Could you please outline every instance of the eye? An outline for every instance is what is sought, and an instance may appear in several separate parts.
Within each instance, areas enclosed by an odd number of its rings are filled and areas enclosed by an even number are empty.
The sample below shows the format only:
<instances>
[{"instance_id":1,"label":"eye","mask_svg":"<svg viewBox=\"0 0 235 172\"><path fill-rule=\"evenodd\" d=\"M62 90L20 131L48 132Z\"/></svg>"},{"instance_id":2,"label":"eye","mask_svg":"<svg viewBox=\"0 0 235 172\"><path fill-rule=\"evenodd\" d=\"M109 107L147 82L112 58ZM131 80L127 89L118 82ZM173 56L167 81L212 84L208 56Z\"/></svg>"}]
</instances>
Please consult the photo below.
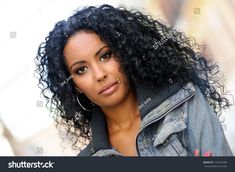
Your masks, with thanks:
<instances>
[{"instance_id":1,"label":"eye","mask_svg":"<svg viewBox=\"0 0 235 172\"><path fill-rule=\"evenodd\" d=\"M100 61L102 62L105 62L106 61L112 57L112 53L113 52L109 51L105 53L100 57Z\"/></svg>"},{"instance_id":2,"label":"eye","mask_svg":"<svg viewBox=\"0 0 235 172\"><path fill-rule=\"evenodd\" d=\"M83 66L79 68L76 70L76 72L79 76L80 75L86 72L87 68L88 67Z\"/></svg>"}]
</instances>

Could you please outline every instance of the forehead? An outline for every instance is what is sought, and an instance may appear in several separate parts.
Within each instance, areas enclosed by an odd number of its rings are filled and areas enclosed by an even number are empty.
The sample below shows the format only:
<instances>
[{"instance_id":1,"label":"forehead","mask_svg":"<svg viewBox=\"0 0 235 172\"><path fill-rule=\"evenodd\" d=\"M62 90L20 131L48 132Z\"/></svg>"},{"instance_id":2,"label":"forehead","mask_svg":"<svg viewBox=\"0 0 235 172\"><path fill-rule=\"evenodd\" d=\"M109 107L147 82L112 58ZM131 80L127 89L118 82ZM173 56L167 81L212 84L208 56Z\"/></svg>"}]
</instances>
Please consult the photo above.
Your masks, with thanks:
<instances>
[{"instance_id":1,"label":"forehead","mask_svg":"<svg viewBox=\"0 0 235 172\"><path fill-rule=\"evenodd\" d=\"M92 32L79 31L69 38L64 48L64 51L63 51L66 61L74 58L85 57L90 56L96 52L99 48L105 45L105 43L103 43L98 35Z\"/></svg>"}]
</instances>

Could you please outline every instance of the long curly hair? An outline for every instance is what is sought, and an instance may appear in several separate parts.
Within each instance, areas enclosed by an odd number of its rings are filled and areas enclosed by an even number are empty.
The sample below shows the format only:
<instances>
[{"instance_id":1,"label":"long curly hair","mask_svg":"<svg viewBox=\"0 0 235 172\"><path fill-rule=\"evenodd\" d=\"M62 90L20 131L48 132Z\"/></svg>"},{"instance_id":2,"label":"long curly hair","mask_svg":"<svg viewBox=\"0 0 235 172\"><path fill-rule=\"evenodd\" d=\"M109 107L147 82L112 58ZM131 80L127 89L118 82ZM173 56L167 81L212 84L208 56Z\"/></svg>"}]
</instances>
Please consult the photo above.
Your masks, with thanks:
<instances>
[{"instance_id":1,"label":"long curly hair","mask_svg":"<svg viewBox=\"0 0 235 172\"><path fill-rule=\"evenodd\" d=\"M150 88L154 88L167 85L172 82L177 81L190 81L199 87L202 93L205 97L216 114L220 116L221 110L231 106L230 101L225 97L223 77L221 78L218 64L211 62L205 58L204 52L196 42L191 38L169 26L137 10L127 10L125 6L114 7L106 4L98 7L90 6L78 10L70 17L66 20L63 20L56 23L52 31L50 31L44 42L40 44L35 61L37 66L36 71L39 77L39 82L38 86L42 89L42 95L47 99L47 106L50 110L57 124L66 130L67 135L72 141L72 147L81 151L81 147L86 145L92 136L90 128L90 120L91 114L83 110L78 104L76 100L77 92L71 76L67 69L64 61L63 50L68 39L77 32L83 30L92 32L98 34L102 41L108 45L111 50L118 58L129 80L134 83L141 81L147 84Z\"/></svg>"}]
</instances>

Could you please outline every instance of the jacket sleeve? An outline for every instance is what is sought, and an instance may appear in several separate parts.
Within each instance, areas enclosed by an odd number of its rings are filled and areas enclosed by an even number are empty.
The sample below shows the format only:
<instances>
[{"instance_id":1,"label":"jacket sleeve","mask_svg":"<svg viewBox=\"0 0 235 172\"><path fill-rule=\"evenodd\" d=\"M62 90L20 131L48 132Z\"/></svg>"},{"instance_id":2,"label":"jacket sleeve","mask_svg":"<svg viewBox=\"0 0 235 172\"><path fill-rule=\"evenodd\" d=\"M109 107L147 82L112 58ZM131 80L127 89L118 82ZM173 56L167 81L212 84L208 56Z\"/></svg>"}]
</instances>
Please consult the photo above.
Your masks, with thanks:
<instances>
[{"instance_id":1,"label":"jacket sleeve","mask_svg":"<svg viewBox=\"0 0 235 172\"><path fill-rule=\"evenodd\" d=\"M187 108L188 112L187 129L187 133L189 145L189 148L193 156L233 156L230 148L226 139L222 128L220 122L218 118L211 107L206 100L198 87L195 87L196 91L196 93L193 98L192 98L187 102L188 104Z\"/></svg>"}]
</instances>

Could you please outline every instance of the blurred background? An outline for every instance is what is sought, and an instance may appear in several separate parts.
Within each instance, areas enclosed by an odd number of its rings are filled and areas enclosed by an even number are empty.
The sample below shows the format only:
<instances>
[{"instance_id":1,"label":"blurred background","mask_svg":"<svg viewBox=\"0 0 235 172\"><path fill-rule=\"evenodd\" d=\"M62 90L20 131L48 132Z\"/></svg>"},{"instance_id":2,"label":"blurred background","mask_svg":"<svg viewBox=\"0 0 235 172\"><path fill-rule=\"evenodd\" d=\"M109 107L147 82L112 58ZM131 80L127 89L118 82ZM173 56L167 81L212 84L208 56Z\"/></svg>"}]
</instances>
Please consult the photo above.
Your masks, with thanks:
<instances>
[{"instance_id":1,"label":"blurred background","mask_svg":"<svg viewBox=\"0 0 235 172\"><path fill-rule=\"evenodd\" d=\"M153 16L154 18L163 20L176 28L177 30L184 31L188 36L195 37L199 44L205 44L208 57L218 62L225 76L228 91L235 95L235 26L234 22L235 14L235 0L131 0L115 0L111 1L101 0L42 0L0 0L0 20L1 24L0 31L0 156L9 156L14 155L21 156L25 155L34 156L59 156L64 155L73 156L77 155L77 151L71 149L70 143L61 140L52 118L49 114L49 110L45 106L45 101L40 95L40 91L37 85L37 80L33 74L35 67L33 60L36 55L38 46L44 39L57 21L64 19L73 14L73 11L82 6L108 4L115 6L123 4L130 9L135 8ZM226 120L222 125L229 143L235 155L235 108L234 106L224 112L222 118Z\"/></svg>"}]
</instances>

